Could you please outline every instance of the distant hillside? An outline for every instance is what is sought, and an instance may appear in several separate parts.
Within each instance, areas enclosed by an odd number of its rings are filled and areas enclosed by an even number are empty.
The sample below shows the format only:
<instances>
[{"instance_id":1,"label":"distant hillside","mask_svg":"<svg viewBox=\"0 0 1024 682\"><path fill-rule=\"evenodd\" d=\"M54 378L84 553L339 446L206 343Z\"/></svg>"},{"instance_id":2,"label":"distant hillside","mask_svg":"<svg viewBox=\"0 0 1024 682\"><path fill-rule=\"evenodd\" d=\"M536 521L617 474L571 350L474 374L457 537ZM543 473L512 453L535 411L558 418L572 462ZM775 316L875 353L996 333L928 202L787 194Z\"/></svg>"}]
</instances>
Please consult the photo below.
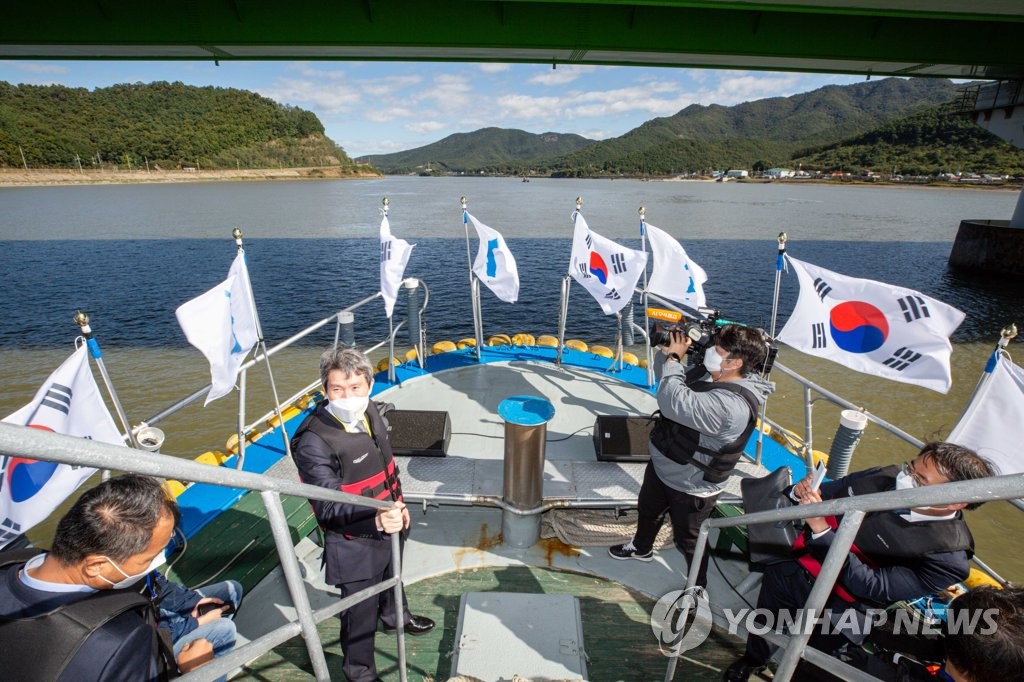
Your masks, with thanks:
<instances>
[{"instance_id":1,"label":"distant hillside","mask_svg":"<svg viewBox=\"0 0 1024 682\"><path fill-rule=\"evenodd\" d=\"M669 117L653 119L617 138L598 142L581 150L550 161L549 166L561 174L622 173L630 174L651 173L661 174L733 167L749 168L758 163L768 166L787 164L795 151L809 146L834 143L916 111L952 100L959 89L948 80L889 78L846 86L829 86L795 96L763 99L730 107L692 105Z\"/></svg>"},{"instance_id":2,"label":"distant hillside","mask_svg":"<svg viewBox=\"0 0 1024 682\"><path fill-rule=\"evenodd\" d=\"M944 173L975 172L1024 176L1024 150L1018 149L953 111L951 106L943 105L890 123L871 131L836 144L803 150L794 160L806 169L859 171L865 170L914 176Z\"/></svg>"},{"instance_id":3,"label":"distant hillside","mask_svg":"<svg viewBox=\"0 0 1024 682\"><path fill-rule=\"evenodd\" d=\"M451 135L435 143L414 149L385 155L374 155L367 157L370 163L384 172L392 174L422 172L429 166L432 171L449 172L514 172L519 168L526 167L541 158L559 156L586 146L594 142L579 135L549 132L540 134L529 133L521 130L490 127L471 132Z\"/></svg>"},{"instance_id":4,"label":"distant hillside","mask_svg":"<svg viewBox=\"0 0 1024 682\"><path fill-rule=\"evenodd\" d=\"M54 86L12 85L0 81L0 166L22 167L23 160L31 167L76 167L79 161L83 168L156 165L166 168L197 166L210 169L353 165L343 149L324 136L324 127L313 112L279 104L255 93L236 89L190 86L180 83L126 84L92 90Z\"/></svg>"}]
</instances>

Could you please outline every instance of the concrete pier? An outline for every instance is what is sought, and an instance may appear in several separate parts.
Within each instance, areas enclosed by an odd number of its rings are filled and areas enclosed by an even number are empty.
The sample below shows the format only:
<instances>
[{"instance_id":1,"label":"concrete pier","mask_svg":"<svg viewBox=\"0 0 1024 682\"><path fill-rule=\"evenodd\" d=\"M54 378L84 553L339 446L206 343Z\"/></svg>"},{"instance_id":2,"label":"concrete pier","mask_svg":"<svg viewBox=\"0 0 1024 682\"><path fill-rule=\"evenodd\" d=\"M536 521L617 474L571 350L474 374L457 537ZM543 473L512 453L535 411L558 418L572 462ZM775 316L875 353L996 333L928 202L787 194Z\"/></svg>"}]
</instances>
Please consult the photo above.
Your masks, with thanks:
<instances>
[{"instance_id":1,"label":"concrete pier","mask_svg":"<svg viewBox=\"0 0 1024 682\"><path fill-rule=\"evenodd\" d=\"M1002 220L962 220L949 257L949 265L958 271L997 275L1024 276L1024 228L1010 226L1012 221Z\"/></svg>"}]
</instances>

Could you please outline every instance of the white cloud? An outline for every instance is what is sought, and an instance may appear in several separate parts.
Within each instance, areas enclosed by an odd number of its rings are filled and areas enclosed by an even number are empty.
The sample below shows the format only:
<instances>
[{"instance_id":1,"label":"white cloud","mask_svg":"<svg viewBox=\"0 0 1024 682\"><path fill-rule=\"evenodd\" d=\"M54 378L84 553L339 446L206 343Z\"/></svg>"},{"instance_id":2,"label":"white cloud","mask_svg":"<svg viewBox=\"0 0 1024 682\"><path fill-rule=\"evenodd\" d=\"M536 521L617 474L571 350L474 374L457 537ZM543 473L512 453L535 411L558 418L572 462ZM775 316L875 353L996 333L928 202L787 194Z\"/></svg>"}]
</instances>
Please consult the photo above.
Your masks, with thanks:
<instances>
[{"instance_id":1,"label":"white cloud","mask_svg":"<svg viewBox=\"0 0 1024 682\"><path fill-rule=\"evenodd\" d=\"M421 76L411 75L407 76L393 76L376 79L369 81L361 81L361 86L363 91L372 95L381 97L393 94L397 91L421 83L423 79Z\"/></svg>"},{"instance_id":2,"label":"white cloud","mask_svg":"<svg viewBox=\"0 0 1024 682\"><path fill-rule=\"evenodd\" d=\"M798 85L800 80L797 75L767 76L760 76L743 73L728 72L726 76L720 79L715 89L702 96L702 100L728 106L744 102L768 97L787 96L800 91Z\"/></svg>"},{"instance_id":3,"label":"white cloud","mask_svg":"<svg viewBox=\"0 0 1024 682\"><path fill-rule=\"evenodd\" d=\"M416 113L407 107L401 106L379 107L370 106L364 109L364 113L363 117L367 120L377 123L386 123L397 119L412 118Z\"/></svg>"},{"instance_id":4,"label":"white cloud","mask_svg":"<svg viewBox=\"0 0 1024 682\"><path fill-rule=\"evenodd\" d=\"M42 64L12 61L3 62L7 65L13 66L17 70L26 73L34 74L38 75L43 74L51 74L60 75L67 74L71 71L66 67L53 64Z\"/></svg>"},{"instance_id":5,"label":"white cloud","mask_svg":"<svg viewBox=\"0 0 1024 682\"><path fill-rule=\"evenodd\" d=\"M470 96L472 88L466 77L452 74L440 74L435 77L432 86L413 96L413 102L432 101L440 111L446 112L466 110L474 101Z\"/></svg>"},{"instance_id":6,"label":"white cloud","mask_svg":"<svg viewBox=\"0 0 1024 682\"><path fill-rule=\"evenodd\" d=\"M261 90L261 94L283 103L294 104L300 104L312 107L319 113L326 113L349 112L357 104L362 103L362 96L356 88L343 84L326 84L303 80L277 79L270 88Z\"/></svg>"},{"instance_id":7,"label":"white cloud","mask_svg":"<svg viewBox=\"0 0 1024 682\"><path fill-rule=\"evenodd\" d=\"M346 77L346 72L339 69L316 69L304 63L297 63L290 66L294 71L307 78L333 80L339 80Z\"/></svg>"},{"instance_id":8,"label":"white cloud","mask_svg":"<svg viewBox=\"0 0 1024 682\"><path fill-rule=\"evenodd\" d=\"M564 65L559 69L555 68L527 79L527 83L546 85L560 85L569 83L576 80L585 74L594 71L597 67L593 66L579 65Z\"/></svg>"},{"instance_id":9,"label":"white cloud","mask_svg":"<svg viewBox=\"0 0 1024 682\"><path fill-rule=\"evenodd\" d=\"M506 63L482 63L477 66L482 72L490 74L498 73L507 71L511 69L511 65Z\"/></svg>"},{"instance_id":10,"label":"white cloud","mask_svg":"<svg viewBox=\"0 0 1024 682\"><path fill-rule=\"evenodd\" d=\"M552 96L546 97L537 97L526 95L505 95L498 98L497 102L498 108L503 118L523 120L536 119L548 119L559 115L562 104L562 98Z\"/></svg>"},{"instance_id":11,"label":"white cloud","mask_svg":"<svg viewBox=\"0 0 1024 682\"><path fill-rule=\"evenodd\" d=\"M419 134L436 132L445 128L447 124L435 121L418 121L420 122L405 124L404 127L405 129Z\"/></svg>"}]
</instances>

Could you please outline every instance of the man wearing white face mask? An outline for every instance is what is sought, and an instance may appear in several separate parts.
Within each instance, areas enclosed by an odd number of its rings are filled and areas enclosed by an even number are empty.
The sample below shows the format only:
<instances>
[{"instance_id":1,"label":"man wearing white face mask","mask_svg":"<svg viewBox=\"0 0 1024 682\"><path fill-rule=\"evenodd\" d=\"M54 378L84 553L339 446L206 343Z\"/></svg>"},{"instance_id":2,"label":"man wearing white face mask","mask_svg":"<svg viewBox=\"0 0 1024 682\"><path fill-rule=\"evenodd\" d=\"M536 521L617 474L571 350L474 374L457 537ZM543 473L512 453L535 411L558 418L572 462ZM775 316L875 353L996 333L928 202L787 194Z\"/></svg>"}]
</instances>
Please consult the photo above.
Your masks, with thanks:
<instances>
[{"instance_id":1,"label":"man wearing white face mask","mask_svg":"<svg viewBox=\"0 0 1024 682\"><path fill-rule=\"evenodd\" d=\"M948 505L867 513L826 607L832 613L833 632L813 634L810 645L829 654L848 645L860 645L871 629L867 609L887 607L894 602L931 596L968 577L974 542L961 510L978 508L981 503L961 503ZM949 442L927 442L914 459L904 464L867 469L821 485L819 490L812 489L810 476L791 487L790 497L802 504L812 504L824 500L977 479L993 475L990 465L973 451ZM792 558L766 567L757 606L776 613L784 609L794 612L804 605L838 526L838 519L816 517L805 519L806 528L794 545ZM733 682L744 681L767 664L772 649L764 638L749 635L745 654L727 670L724 679ZM836 679L802 663L796 679Z\"/></svg>"},{"instance_id":2,"label":"man wearing white face mask","mask_svg":"<svg viewBox=\"0 0 1024 682\"><path fill-rule=\"evenodd\" d=\"M165 494L156 478L128 475L106 481L84 493L59 522L50 553L39 554L35 551L6 552L0 555L0 668L8 680L153 680L173 672L175 661L172 651L158 638L156 606L141 592L146 576L161 559L179 517L177 503ZM200 639L183 646L176 665L184 673L212 659L213 649L208 641ZM36 554L28 560L14 556L27 554Z\"/></svg>"},{"instance_id":3,"label":"man wearing white face mask","mask_svg":"<svg viewBox=\"0 0 1024 682\"><path fill-rule=\"evenodd\" d=\"M410 524L409 512L402 501L401 485L388 436L388 430L377 404L368 399L372 385L372 368L366 357L356 349L330 348L320 358L320 374L326 397L300 425L290 445L302 482L375 499L396 501L394 508L387 510L332 502L310 501L325 536L325 581L340 588L342 598L392 577L391 534L400 533L403 544ZM371 682L377 679L374 655L374 635L379 617L386 631L395 629L398 617L390 588L379 595L379 599L365 600L341 613L340 639L344 657L343 672L348 682ZM403 621L405 634L422 635L435 628L431 619L411 615L403 598Z\"/></svg>"},{"instance_id":4,"label":"man wearing white face mask","mask_svg":"<svg viewBox=\"0 0 1024 682\"><path fill-rule=\"evenodd\" d=\"M683 362L692 342L682 330L669 332L669 342L655 357L655 371L660 379L657 394L660 417L652 433L649 447L650 457L638 499L638 527L631 542L609 548L609 554L615 559L649 561L653 558L653 543L667 513L672 523L676 547L687 557L687 570L692 559L700 525L711 513L725 482L735 466L753 430L759 406L774 389L774 384L759 377L766 360L767 342L759 330L739 325L725 325L718 333L715 345L707 348L701 363L688 378ZM708 556L706 552L697 576L697 585L705 585Z\"/></svg>"}]
</instances>

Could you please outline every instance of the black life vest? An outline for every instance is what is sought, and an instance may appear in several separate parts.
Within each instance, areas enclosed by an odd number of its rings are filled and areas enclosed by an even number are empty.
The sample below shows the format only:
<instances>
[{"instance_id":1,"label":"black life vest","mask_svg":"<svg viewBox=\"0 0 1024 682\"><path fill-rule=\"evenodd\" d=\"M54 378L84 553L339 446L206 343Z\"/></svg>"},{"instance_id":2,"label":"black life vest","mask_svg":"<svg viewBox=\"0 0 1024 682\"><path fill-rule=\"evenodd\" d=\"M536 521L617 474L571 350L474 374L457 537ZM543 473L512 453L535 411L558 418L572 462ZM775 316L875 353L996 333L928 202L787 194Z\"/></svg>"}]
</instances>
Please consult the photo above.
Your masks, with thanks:
<instances>
[{"instance_id":1,"label":"black life vest","mask_svg":"<svg viewBox=\"0 0 1024 682\"><path fill-rule=\"evenodd\" d=\"M750 409L750 417L742 434L734 441L717 450L701 447L699 443L701 432L696 429L678 423L656 412L657 422L651 433L651 442L660 452L673 461L680 464L691 464L703 471L704 480L711 483L720 483L726 480L735 467L754 428L759 405L755 394L748 389L733 382L700 382L689 388L696 392L706 392L712 390L725 390L741 396L747 403ZM704 464L692 456L698 452L712 456L711 464Z\"/></svg>"},{"instance_id":2,"label":"black life vest","mask_svg":"<svg viewBox=\"0 0 1024 682\"><path fill-rule=\"evenodd\" d=\"M965 551L969 559L974 553L974 539L960 511L954 518L912 522L892 511L869 512L865 517L850 551L872 568L902 564L929 553ZM895 478L900 469L897 465L875 469L872 473L852 479L846 489L837 492L833 499L895 490ZM801 534L793 546L798 562L815 577L820 573L821 562L806 549L806 534ZM835 593L845 601L852 602L856 599L837 583ZM837 529L842 517L827 517L826 520L833 529Z\"/></svg>"},{"instance_id":3,"label":"black life vest","mask_svg":"<svg viewBox=\"0 0 1024 682\"><path fill-rule=\"evenodd\" d=\"M360 432L350 433L327 409L327 403L323 402L304 420L295 433L292 442L294 447L302 435L307 431L313 432L327 444L334 456L339 468L339 477L342 482L338 489L343 492L381 500L402 500L401 486L389 439L378 436L387 433L387 427L375 404L371 400L365 412L370 426L370 433Z\"/></svg>"},{"instance_id":4,"label":"black life vest","mask_svg":"<svg viewBox=\"0 0 1024 682\"><path fill-rule=\"evenodd\" d=\"M158 615L151 601L133 587L123 589L100 590L81 599L33 616L19 617L0 617L0 667L6 680L57 680L85 642L108 622L130 611L135 611L154 634L153 650L156 657L159 679L164 680L178 676L173 651L169 642L158 635ZM0 568L25 563L43 550L26 549L0 553ZM143 578L139 585L146 584Z\"/></svg>"}]
</instances>

